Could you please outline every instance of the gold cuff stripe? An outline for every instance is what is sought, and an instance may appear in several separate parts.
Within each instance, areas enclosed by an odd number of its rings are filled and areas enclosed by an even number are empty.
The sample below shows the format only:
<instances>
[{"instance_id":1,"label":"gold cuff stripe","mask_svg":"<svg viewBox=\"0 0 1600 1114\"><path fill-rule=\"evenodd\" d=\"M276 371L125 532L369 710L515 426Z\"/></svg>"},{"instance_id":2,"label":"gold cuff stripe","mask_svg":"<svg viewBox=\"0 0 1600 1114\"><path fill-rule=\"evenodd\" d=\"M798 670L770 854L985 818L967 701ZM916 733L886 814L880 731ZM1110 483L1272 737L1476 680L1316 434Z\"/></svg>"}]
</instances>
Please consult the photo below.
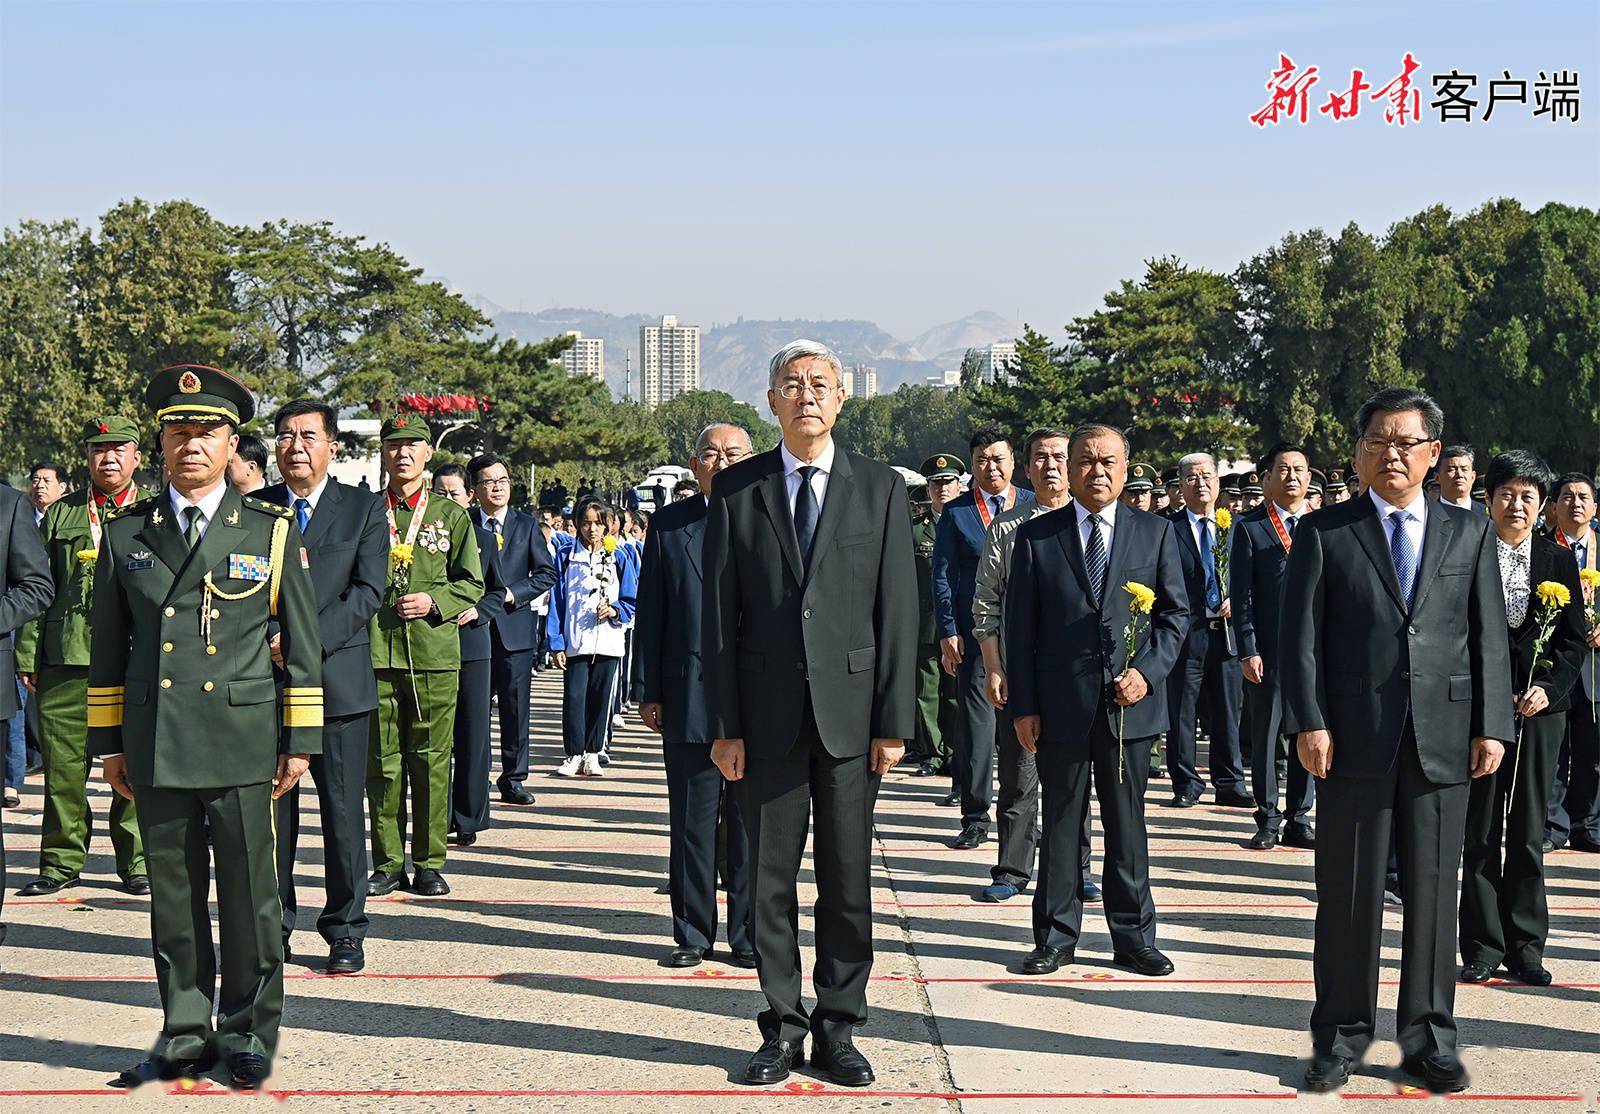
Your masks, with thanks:
<instances>
[{"instance_id":1,"label":"gold cuff stripe","mask_svg":"<svg viewBox=\"0 0 1600 1114\"><path fill-rule=\"evenodd\" d=\"M125 686L92 686L87 689L88 695L92 698L96 696L111 696L109 695L121 696L125 691Z\"/></svg>"},{"instance_id":2,"label":"gold cuff stripe","mask_svg":"<svg viewBox=\"0 0 1600 1114\"><path fill-rule=\"evenodd\" d=\"M321 728L324 724L322 707L318 706L291 705L284 708L282 722L284 727L293 728Z\"/></svg>"},{"instance_id":3,"label":"gold cuff stripe","mask_svg":"<svg viewBox=\"0 0 1600 1114\"><path fill-rule=\"evenodd\" d=\"M314 694L319 696L324 692L324 688L320 686L312 687L297 687L289 686L284 688L283 692L287 695L291 695Z\"/></svg>"},{"instance_id":4,"label":"gold cuff stripe","mask_svg":"<svg viewBox=\"0 0 1600 1114\"><path fill-rule=\"evenodd\" d=\"M121 704L105 706L89 705L87 716L87 727L92 728L115 728L123 725L123 708Z\"/></svg>"}]
</instances>

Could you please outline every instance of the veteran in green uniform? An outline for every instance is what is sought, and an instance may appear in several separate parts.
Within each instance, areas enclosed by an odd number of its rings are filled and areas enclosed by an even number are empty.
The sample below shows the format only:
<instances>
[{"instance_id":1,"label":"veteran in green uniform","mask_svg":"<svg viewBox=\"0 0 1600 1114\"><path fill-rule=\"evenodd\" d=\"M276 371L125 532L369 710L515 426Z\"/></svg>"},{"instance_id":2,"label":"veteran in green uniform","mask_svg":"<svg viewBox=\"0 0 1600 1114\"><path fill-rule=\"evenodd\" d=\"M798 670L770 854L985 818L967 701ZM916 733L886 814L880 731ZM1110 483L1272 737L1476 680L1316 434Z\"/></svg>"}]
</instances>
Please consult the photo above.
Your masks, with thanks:
<instances>
[{"instance_id":1,"label":"veteran in green uniform","mask_svg":"<svg viewBox=\"0 0 1600 1114\"><path fill-rule=\"evenodd\" d=\"M956 711L956 682L941 668L932 589L932 558L937 521L943 505L960 493L960 478L966 466L955 454L936 454L923 462L921 470L927 481L925 508L914 515L912 532L919 601L918 707L917 734L913 742L918 763L914 776L935 776L950 773L951 750L947 734Z\"/></svg>"},{"instance_id":2,"label":"veteran in green uniform","mask_svg":"<svg viewBox=\"0 0 1600 1114\"><path fill-rule=\"evenodd\" d=\"M77 884L91 838L92 818L86 787L90 773L86 701L90 656L90 623L97 554L106 518L140 497L131 479L141 463L138 428L126 418L110 416L89 421L83 434L89 483L86 493L62 498L52 505L39 524L56 593L49 611L20 630L16 642L17 670L38 705L45 786L39 877L18 891L21 896L44 896ZM113 793L107 819L117 867L125 891L139 896L150 892L135 807L132 801Z\"/></svg>"},{"instance_id":3,"label":"veteran in green uniform","mask_svg":"<svg viewBox=\"0 0 1600 1114\"><path fill-rule=\"evenodd\" d=\"M152 943L165 1024L151 1056L112 1082L121 1087L203 1073L225 1057L232 1087L254 1090L269 1076L278 1038L283 996L281 912L275 874L273 800L295 784L322 743L321 653L316 602L300 535L291 510L234 491L225 478L241 424L254 414L253 394L233 376L209 367L182 365L157 372L145 394L158 420L168 483L159 493L130 505L105 521L96 567L87 707L90 752L103 758L105 779L124 797L135 801L150 873ZM221 986L219 995L208 899L207 830L215 851ZM280 708L268 640L268 622L277 618L286 682Z\"/></svg>"},{"instance_id":4,"label":"veteran in green uniform","mask_svg":"<svg viewBox=\"0 0 1600 1114\"><path fill-rule=\"evenodd\" d=\"M372 621L371 645L378 692L368 764L368 791L373 867L368 894L384 895L406 884L404 871L406 798L410 794L412 893L437 897L451 892L441 873L445 861L460 652L457 617L482 599L485 588L475 533L467 512L446 497L431 497L424 480L432 451L428 424L417 415L395 415L381 426L380 449L389 484L385 495L390 532L390 573L383 604Z\"/></svg>"}]
</instances>

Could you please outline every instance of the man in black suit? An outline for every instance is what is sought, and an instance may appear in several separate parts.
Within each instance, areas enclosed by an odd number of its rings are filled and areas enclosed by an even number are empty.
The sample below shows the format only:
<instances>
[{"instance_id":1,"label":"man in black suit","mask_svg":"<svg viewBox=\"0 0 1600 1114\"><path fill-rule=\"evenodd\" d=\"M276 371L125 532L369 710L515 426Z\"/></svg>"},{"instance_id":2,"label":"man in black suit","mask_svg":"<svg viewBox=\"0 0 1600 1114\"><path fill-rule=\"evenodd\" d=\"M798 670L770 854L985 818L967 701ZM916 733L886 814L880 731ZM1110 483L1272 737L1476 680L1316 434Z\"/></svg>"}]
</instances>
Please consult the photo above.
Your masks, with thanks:
<instances>
[{"instance_id":1,"label":"man in black suit","mask_svg":"<svg viewBox=\"0 0 1600 1114\"><path fill-rule=\"evenodd\" d=\"M1144 804L1152 740L1170 724L1164 686L1180 652L1189 611L1173 523L1119 503L1128 468L1128 441L1119 429L1093 422L1074 429L1069 440L1071 507L1032 520L1018 530L1008 591L1006 640L1010 707L1022 748L1035 753L1042 789L1043 827L1033 911L1034 950L1022 961L1024 974L1048 974L1073 961L1082 921L1080 842L1081 823L1091 775L1105 831L1103 898L1116 962L1148 976L1171 974L1172 962L1155 947L1156 921L1149 880ZM1130 656L1123 640L1131 617L1129 583L1154 591L1154 601Z\"/></svg>"},{"instance_id":2,"label":"man in black suit","mask_svg":"<svg viewBox=\"0 0 1600 1114\"><path fill-rule=\"evenodd\" d=\"M753 935L760 981L770 1007L757 1018L764 1041L741 1078L748 1083L779 1083L802 1059L806 1033L813 1036L813 1063L835 1083L859 1087L874 1081L873 1069L852 1044L852 1028L864 1021L872 951L870 872L872 813L880 777L897 763L915 729L918 604L905 481L889 467L836 448L830 433L844 399L839 358L817 342L799 340L783 346L770 362L768 402L784 430L781 446L732 466L714 482L703 547L705 566L703 653L713 760L729 781L745 780ZM809 1015L802 1003L796 884L811 812L815 811L815 1008Z\"/></svg>"},{"instance_id":3,"label":"man in black suit","mask_svg":"<svg viewBox=\"0 0 1600 1114\"><path fill-rule=\"evenodd\" d=\"M1264 504L1238 519L1232 529L1230 597L1245 687L1244 731L1248 734L1258 831L1248 845L1254 849L1268 850L1281 840L1288 846L1311 848L1315 842L1309 816L1314 796L1312 777L1286 745L1280 688L1278 639L1285 574L1296 527L1307 511L1304 500L1311 472L1305 452L1298 446L1279 442L1261 460ZM1286 809L1279 806L1280 786L1287 782Z\"/></svg>"},{"instance_id":4,"label":"man in black suit","mask_svg":"<svg viewBox=\"0 0 1600 1114\"><path fill-rule=\"evenodd\" d=\"M1554 776L1547 813L1543 850L1549 851L1570 845L1575 851L1600 852L1600 731L1597 727L1595 712L1600 690L1600 624L1588 629L1585 650L1579 662L1579 686L1574 692ZM1558 476L1546 514L1552 541L1571 552L1578 568L1592 574L1600 571L1600 534L1592 526L1597 506L1595 480L1578 471ZM1583 587L1583 604L1594 607L1600 595L1594 587Z\"/></svg>"},{"instance_id":5,"label":"man in black suit","mask_svg":"<svg viewBox=\"0 0 1600 1114\"><path fill-rule=\"evenodd\" d=\"M528 774L531 676L538 642L537 619L530 605L555 584L555 567L535 518L511 507L511 478L507 464L497 454L485 453L470 460L468 471L478 508L471 517L476 525L494 534L499 572L505 584L500 600L489 601L493 647L492 682L499 709L501 769L497 782L503 803L531 805L535 797L522 786Z\"/></svg>"},{"instance_id":6,"label":"man in black suit","mask_svg":"<svg viewBox=\"0 0 1600 1114\"><path fill-rule=\"evenodd\" d=\"M1468 1077L1458 1056L1454 1016L1456 911L1470 779L1495 772L1514 730L1505 606L1492 529L1488 517L1425 498L1423 484L1439 455L1444 414L1426 393L1399 387L1382 389L1362 406L1356 418L1356 469L1367 495L1308 516L1297 528L1288 569L1279 644L1286 732L1296 733L1299 759L1322 782L1315 870L1318 897L1314 954L1316 1001L1311 1017L1314 1054L1305 1082L1314 1091L1337 1090L1364 1055L1375 1032L1384 878L1393 826L1405 916L1396 1022L1404 1072L1438 1093L1464 1090Z\"/></svg>"},{"instance_id":7,"label":"man in black suit","mask_svg":"<svg viewBox=\"0 0 1600 1114\"><path fill-rule=\"evenodd\" d=\"M452 756L449 833L456 846L470 846L476 843L477 833L491 826L488 789L491 764L491 665L493 650L489 626L493 612L499 609L505 588L498 569L495 534L473 521L485 582L485 593L478 603L456 617L461 654ZM470 511L471 499L467 484L467 469L449 462L434 469L432 479L433 492Z\"/></svg>"},{"instance_id":8,"label":"man in black suit","mask_svg":"<svg viewBox=\"0 0 1600 1114\"><path fill-rule=\"evenodd\" d=\"M1237 651L1230 641L1231 602L1225 593L1215 549L1228 544L1227 530L1220 530L1216 515L1220 484L1214 459L1207 453L1191 453L1179 460L1182 506L1171 514L1191 613L1187 636L1167 689L1172 724L1166 749L1174 793L1172 807L1189 808L1198 802L1206 784L1197 769L1196 735L1202 707L1205 714L1209 744L1209 770L1218 805L1253 808L1255 800L1247 791L1241 757L1239 725L1243 680Z\"/></svg>"},{"instance_id":9,"label":"man in black suit","mask_svg":"<svg viewBox=\"0 0 1600 1114\"><path fill-rule=\"evenodd\" d=\"M669 873L675 947L664 960L665 967L696 967L715 944L717 932L717 855L719 814L726 822L728 891L727 933L732 964L747 968L756 966L750 935L747 876L748 844L738 793L731 790L712 761L701 657L705 520L713 476L752 454L748 433L733 424L715 424L701 431L691 463L701 493L664 507L652 518L646 538L635 619L634 655L642 683L641 720L662 737L669 801L670 839Z\"/></svg>"},{"instance_id":10,"label":"man in black suit","mask_svg":"<svg viewBox=\"0 0 1600 1114\"><path fill-rule=\"evenodd\" d=\"M353 974L364 968L364 940L368 931L366 826L363 813L370 717L378 702L369 644L369 622L379 607L387 579L389 539L382 501L372 493L343 484L327 475L339 446L336 410L319 400L303 398L286 403L274 417L276 459L285 483L262 489L259 497L294 510L312 572L322 646L324 716L322 753L310 756L310 772L318 794L323 839L326 900L316 926L330 948L326 973ZM285 958L297 918L294 867L300 820L298 784L277 799L277 858ZM281 671L282 663L275 626L272 657Z\"/></svg>"},{"instance_id":11,"label":"man in black suit","mask_svg":"<svg viewBox=\"0 0 1600 1114\"><path fill-rule=\"evenodd\" d=\"M45 551L30 502L16 490L0 482L0 681L0 725L21 711L17 697L16 666L13 641L16 629L45 611L54 597L54 585ZM6 880L4 843L0 837L0 906L2 910ZM0 921L0 943L5 939L5 925Z\"/></svg>"}]
</instances>

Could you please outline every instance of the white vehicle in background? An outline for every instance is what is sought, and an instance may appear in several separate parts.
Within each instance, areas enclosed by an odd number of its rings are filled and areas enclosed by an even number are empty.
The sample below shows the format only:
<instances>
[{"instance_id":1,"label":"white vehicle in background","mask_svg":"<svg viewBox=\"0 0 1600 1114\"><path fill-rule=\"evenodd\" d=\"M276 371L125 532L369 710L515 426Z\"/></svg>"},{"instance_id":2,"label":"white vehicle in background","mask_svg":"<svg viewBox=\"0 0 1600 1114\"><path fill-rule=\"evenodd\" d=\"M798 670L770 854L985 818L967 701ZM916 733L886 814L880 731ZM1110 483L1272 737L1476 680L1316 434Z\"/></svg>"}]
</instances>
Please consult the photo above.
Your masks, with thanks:
<instances>
[{"instance_id":1,"label":"white vehicle in background","mask_svg":"<svg viewBox=\"0 0 1600 1114\"><path fill-rule=\"evenodd\" d=\"M661 465L651 470L641 482L633 488L633 507L652 514L672 502L672 493L675 486L684 479L693 482L693 474L688 468L674 465Z\"/></svg>"}]
</instances>

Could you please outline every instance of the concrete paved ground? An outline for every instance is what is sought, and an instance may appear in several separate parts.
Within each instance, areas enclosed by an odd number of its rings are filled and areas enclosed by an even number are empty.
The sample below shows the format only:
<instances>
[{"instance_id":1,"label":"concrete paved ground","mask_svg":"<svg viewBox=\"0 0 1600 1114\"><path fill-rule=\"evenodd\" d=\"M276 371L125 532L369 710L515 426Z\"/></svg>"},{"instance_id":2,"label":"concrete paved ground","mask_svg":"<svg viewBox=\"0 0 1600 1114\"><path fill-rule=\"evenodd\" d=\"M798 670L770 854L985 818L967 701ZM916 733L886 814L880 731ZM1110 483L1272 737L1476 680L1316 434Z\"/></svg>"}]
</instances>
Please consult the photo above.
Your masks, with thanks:
<instances>
[{"instance_id":1,"label":"concrete paved ground","mask_svg":"<svg viewBox=\"0 0 1600 1114\"><path fill-rule=\"evenodd\" d=\"M1030 942L1027 897L999 907L974 903L994 850L949 851L956 817L936 804L941 786L896 772L881 792L874 891L877 957L862 1045L880 1078L868 1092L841 1092L804 1072L770 1093L732 1083L757 1041L752 1019L762 1002L754 974L712 962L686 973L657 966L670 941L665 790L656 738L634 725L618 734L615 762L602 780L555 780L559 681L549 673L536 681L536 806L495 808L495 827L472 849L450 851L448 899L375 899L365 976L343 980L318 973L326 953L314 929L321 872L316 815L308 816L298 872L303 902L273 1098L310 1110L753 1110L772 1093L826 1111L1226 1110L1340 1101L1294 1094L1308 1049L1312 912L1311 855L1301 851L1248 852L1249 814L1204 806L1181 812L1160 807L1168 784L1152 784L1150 822L1161 944L1178 966L1174 977L1147 980L1112 966L1100 910L1091 907L1077 964L1043 980L1013 973ZM144 901L119 893L103 835L94 844L86 883L53 899L6 899L9 935L0 964L0 1110L90 1110L170 1100L159 1086L126 1099L104 1082L140 1058L159 1025ZM1508 984L1459 988L1458 1012L1474 1088L1461 1097L1502 1109L1595 1109L1600 1081L1600 859L1564 851L1548 858L1552 926L1548 960L1558 984L1542 991ZM29 878L36 861L41 789L31 778L21 808L4 813L13 889ZM1340 1107L1415 1095L1388 1078L1399 1052L1385 1040ZM1381 1035L1391 1037L1400 913L1387 917ZM97 816L103 817L107 790L95 782ZM802 945L809 948L810 911L802 912ZM802 879L802 902L813 894L809 864Z\"/></svg>"}]
</instances>

